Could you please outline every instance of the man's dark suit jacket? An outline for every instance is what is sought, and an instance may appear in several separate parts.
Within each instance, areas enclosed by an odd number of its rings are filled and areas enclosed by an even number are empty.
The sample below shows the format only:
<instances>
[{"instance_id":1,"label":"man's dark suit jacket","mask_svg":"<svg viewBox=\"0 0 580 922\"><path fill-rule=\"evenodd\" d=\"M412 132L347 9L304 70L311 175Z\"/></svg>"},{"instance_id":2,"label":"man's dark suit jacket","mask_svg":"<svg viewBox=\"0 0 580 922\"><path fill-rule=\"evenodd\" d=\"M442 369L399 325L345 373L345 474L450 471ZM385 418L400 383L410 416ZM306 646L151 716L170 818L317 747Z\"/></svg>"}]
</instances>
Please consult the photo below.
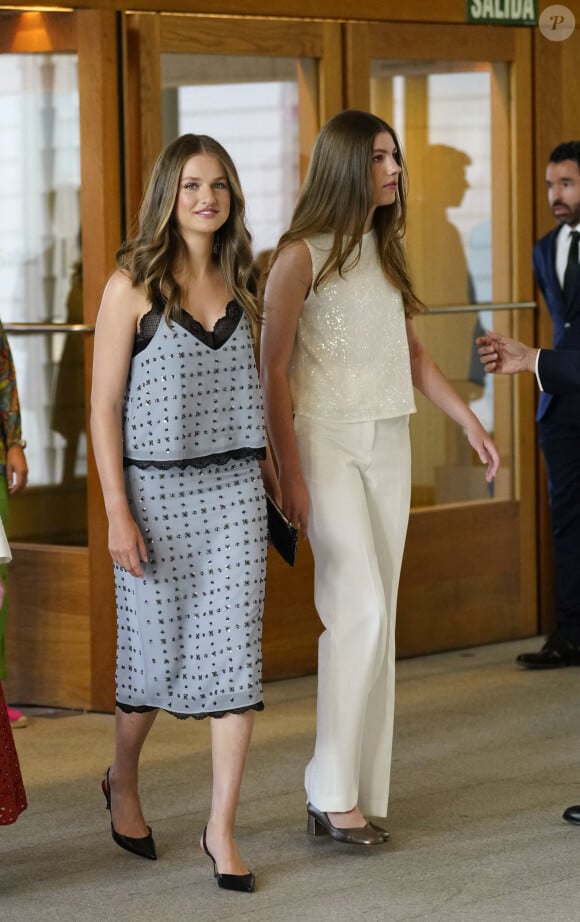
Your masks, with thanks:
<instances>
[{"instance_id":1,"label":"man's dark suit jacket","mask_svg":"<svg viewBox=\"0 0 580 922\"><path fill-rule=\"evenodd\" d=\"M574 350L570 351L541 349L538 361L538 374L542 387L548 394L580 393L580 350Z\"/></svg>"},{"instance_id":2,"label":"man's dark suit jacket","mask_svg":"<svg viewBox=\"0 0 580 922\"><path fill-rule=\"evenodd\" d=\"M554 381L550 376L556 368L560 367L568 382L563 390L561 386L553 392L565 395L558 398L547 392L541 393L538 407L537 420L543 419L553 401L559 401L558 414L559 422L570 421L580 425L580 391L570 387L570 375L574 373L574 366L578 367L578 360L568 360L558 350L580 350L580 272L577 278L575 294L570 308L567 307L555 269L556 239L562 227L558 226L536 242L533 252L534 273L551 315L553 326L553 348L558 351L556 358L549 357L550 350L540 352L540 366L548 376L549 387L554 387ZM540 370L540 377L544 389L548 387ZM558 372L560 380L562 375Z\"/></svg>"}]
</instances>

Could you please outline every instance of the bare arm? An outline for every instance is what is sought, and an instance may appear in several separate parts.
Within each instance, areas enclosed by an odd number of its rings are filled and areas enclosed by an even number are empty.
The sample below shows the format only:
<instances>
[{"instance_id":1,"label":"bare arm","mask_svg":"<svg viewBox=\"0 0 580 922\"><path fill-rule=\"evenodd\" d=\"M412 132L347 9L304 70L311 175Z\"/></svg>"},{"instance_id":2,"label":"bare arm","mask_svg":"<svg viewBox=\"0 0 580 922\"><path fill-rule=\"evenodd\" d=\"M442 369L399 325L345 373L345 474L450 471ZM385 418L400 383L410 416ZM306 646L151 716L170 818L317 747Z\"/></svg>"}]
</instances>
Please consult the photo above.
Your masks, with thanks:
<instances>
[{"instance_id":1,"label":"bare arm","mask_svg":"<svg viewBox=\"0 0 580 922\"><path fill-rule=\"evenodd\" d=\"M105 289L96 321L91 402L91 431L94 451L109 523L109 550L114 561L135 576L143 576L142 562L147 560L145 542L129 510L124 483L122 458L123 454L121 412L135 334L140 317L148 308L144 295L139 288L133 288L129 279L118 270L110 279Z\"/></svg>"},{"instance_id":2,"label":"bare arm","mask_svg":"<svg viewBox=\"0 0 580 922\"><path fill-rule=\"evenodd\" d=\"M266 493L270 495L279 506L281 506L282 499L275 462L274 461L268 436L266 436L266 458L259 462L261 475ZM256 365L259 372L260 366L260 344L256 341L254 348Z\"/></svg>"},{"instance_id":3,"label":"bare arm","mask_svg":"<svg viewBox=\"0 0 580 922\"><path fill-rule=\"evenodd\" d=\"M10 494L15 494L21 491L26 485L28 477L28 467L24 450L20 445L12 445L7 448L6 463L6 477Z\"/></svg>"},{"instance_id":4,"label":"bare arm","mask_svg":"<svg viewBox=\"0 0 580 922\"><path fill-rule=\"evenodd\" d=\"M431 357L418 338L412 319L407 319L407 333L410 353L413 384L425 397L466 430L467 439L480 458L481 462L487 466L486 479L489 483L495 476L499 467L499 456L492 440L475 415L458 395Z\"/></svg>"},{"instance_id":5,"label":"bare arm","mask_svg":"<svg viewBox=\"0 0 580 922\"><path fill-rule=\"evenodd\" d=\"M266 459L259 462L263 482L265 491L271 496L279 506L281 503L281 493L276 471L269 444L267 442L266 451Z\"/></svg>"},{"instance_id":6,"label":"bare arm","mask_svg":"<svg viewBox=\"0 0 580 922\"><path fill-rule=\"evenodd\" d=\"M289 386L288 373L299 320L312 279L312 269L310 255L305 243L297 242L282 250L270 272L265 291L265 312L261 342L261 381L264 389L266 422L272 446L277 462L283 509L287 516L305 532L307 531L309 499L301 468L293 422L293 409Z\"/></svg>"},{"instance_id":7,"label":"bare arm","mask_svg":"<svg viewBox=\"0 0 580 922\"><path fill-rule=\"evenodd\" d=\"M498 334L488 330L485 336L478 337L476 341L481 362L484 366L486 372L504 374L514 374L524 371L535 372L538 349L530 347L516 340Z\"/></svg>"}]
</instances>

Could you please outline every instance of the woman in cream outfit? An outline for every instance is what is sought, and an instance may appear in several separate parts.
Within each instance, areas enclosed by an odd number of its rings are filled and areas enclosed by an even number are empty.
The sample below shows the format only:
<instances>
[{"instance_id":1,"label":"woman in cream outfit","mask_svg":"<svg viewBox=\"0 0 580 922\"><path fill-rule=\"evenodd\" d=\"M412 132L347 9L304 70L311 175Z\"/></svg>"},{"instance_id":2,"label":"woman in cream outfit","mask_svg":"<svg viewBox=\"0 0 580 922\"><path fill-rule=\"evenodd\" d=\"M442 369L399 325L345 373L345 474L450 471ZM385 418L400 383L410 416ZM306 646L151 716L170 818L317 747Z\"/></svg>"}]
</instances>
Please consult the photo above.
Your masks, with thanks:
<instances>
[{"instance_id":1,"label":"woman in cream outfit","mask_svg":"<svg viewBox=\"0 0 580 922\"><path fill-rule=\"evenodd\" d=\"M315 560L315 604L325 629L320 638L316 745L305 775L309 833L331 835L336 841L369 846L385 842L390 834L366 817L387 815L394 710L395 606L410 504L409 414L415 411L413 385L461 426L492 480L500 463L494 444L472 412L459 398L416 337L412 316L423 307L412 289L405 253L406 176L396 134L385 122L366 112L346 109L324 125L314 147L311 163L289 228L275 250L266 287L261 361L268 429L278 464L284 511L308 535Z\"/></svg>"}]
</instances>

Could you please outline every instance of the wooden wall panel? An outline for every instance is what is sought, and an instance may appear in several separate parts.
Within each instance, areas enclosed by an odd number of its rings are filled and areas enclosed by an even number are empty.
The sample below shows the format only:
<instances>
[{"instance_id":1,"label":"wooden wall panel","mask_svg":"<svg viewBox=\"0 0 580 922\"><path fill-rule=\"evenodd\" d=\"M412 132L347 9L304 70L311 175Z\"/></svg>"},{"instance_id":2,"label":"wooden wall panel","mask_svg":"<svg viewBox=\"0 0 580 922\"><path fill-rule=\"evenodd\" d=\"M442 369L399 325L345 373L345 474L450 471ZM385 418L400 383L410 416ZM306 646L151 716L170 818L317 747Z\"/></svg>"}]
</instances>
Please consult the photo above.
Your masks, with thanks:
<instances>
[{"instance_id":1,"label":"wooden wall panel","mask_svg":"<svg viewBox=\"0 0 580 922\"><path fill-rule=\"evenodd\" d=\"M318 57L321 47L321 23L287 21L282 25L267 19L258 19L249 21L197 18L177 16L160 16L160 43L163 51L172 52L199 53L301 57Z\"/></svg>"},{"instance_id":2,"label":"wooden wall panel","mask_svg":"<svg viewBox=\"0 0 580 922\"><path fill-rule=\"evenodd\" d=\"M397 619L397 654L404 657L529 636L530 628L528 613L521 606L522 585L519 534L519 510L517 502L486 502L418 510L411 512L400 586ZM313 605L313 562L308 543L301 542L295 571L291 571L274 552L270 551L264 625L264 678L269 679L316 672L318 637L323 628ZM482 565L489 557L490 545L493 549L493 566Z\"/></svg>"},{"instance_id":3,"label":"wooden wall panel","mask_svg":"<svg viewBox=\"0 0 580 922\"><path fill-rule=\"evenodd\" d=\"M520 603L521 596L518 504L514 502L485 502L413 511L411 515L400 586L397 625L397 650L400 657L510 639L531 634L526 615ZM493 566L489 566L490 548L493 548Z\"/></svg>"},{"instance_id":4,"label":"wooden wall panel","mask_svg":"<svg viewBox=\"0 0 580 922\"><path fill-rule=\"evenodd\" d=\"M6 699L17 703L69 708L93 708L91 681L91 639L89 605L89 554L87 548L70 548L47 545L43 546L13 543L13 559L9 569L9 593L10 607L6 635L8 677L5 683Z\"/></svg>"},{"instance_id":5,"label":"wooden wall panel","mask_svg":"<svg viewBox=\"0 0 580 922\"><path fill-rule=\"evenodd\" d=\"M264 616L263 651L264 680L316 673L317 665L317 639L322 630L322 626L314 607L313 596L313 558L307 541L300 540L296 564L292 570L271 547L268 556L268 572L266 588L266 602Z\"/></svg>"}]
</instances>

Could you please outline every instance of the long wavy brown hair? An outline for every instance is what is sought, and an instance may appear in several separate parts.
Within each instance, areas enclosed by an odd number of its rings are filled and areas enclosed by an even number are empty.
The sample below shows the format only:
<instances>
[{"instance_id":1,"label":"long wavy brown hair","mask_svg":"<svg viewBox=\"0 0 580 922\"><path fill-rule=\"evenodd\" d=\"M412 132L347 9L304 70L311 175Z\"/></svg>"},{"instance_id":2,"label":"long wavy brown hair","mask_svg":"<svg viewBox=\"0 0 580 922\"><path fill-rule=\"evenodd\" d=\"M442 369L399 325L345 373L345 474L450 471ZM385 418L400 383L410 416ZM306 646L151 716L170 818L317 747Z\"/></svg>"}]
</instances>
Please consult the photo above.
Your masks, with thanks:
<instances>
[{"instance_id":1,"label":"long wavy brown hair","mask_svg":"<svg viewBox=\"0 0 580 922\"><path fill-rule=\"evenodd\" d=\"M129 275L134 286L142 284L148 299L153 304L165 299L164 313L168 323L180 305L182 292L174 274L186 255L186 246L177 226L175 209L183 167L192 156L207 154L216 158L224 170L230 193L230 213L227 220L215 234L213 249L214 260L219 264L225 283L246 314L254 332L259 324L261 311L257 297L257 274L253 262L250 234L245 220L245 202L236 168L230 156L220 143L206 135L185 134L170 143L161 153L154 166L140 207L137 229L133 237L125 242L116 253L117 266Z\"/></svg>"},{"instance_id":2,"label":"long wavy brown hair","mask_svg":"<svg viewBox=\"0 0 580 922\"><path fill-rule=\"evenodd\" d=\"M342 275L353 253L355 265L360 255L365 225L373 203L372 168L372 153L377 134L386 132L390 134L396 147L395 160L401 167L396 200L392 205L376 207L374 211L372 225L377 238L379 258L384 274L402 294L406 314L410 316L426 309L413 290L404 242L406 227L408 177L396 132L384 121L369 112L351 109L338 113L323 126L315 142L310 163L293 215L289 229L283 234L270 261L271 266L281 249L293 242L320 233L333 233L333 242L329 254L312 283L315 292L334 274Z\"/></svg>"}]
</instances>

